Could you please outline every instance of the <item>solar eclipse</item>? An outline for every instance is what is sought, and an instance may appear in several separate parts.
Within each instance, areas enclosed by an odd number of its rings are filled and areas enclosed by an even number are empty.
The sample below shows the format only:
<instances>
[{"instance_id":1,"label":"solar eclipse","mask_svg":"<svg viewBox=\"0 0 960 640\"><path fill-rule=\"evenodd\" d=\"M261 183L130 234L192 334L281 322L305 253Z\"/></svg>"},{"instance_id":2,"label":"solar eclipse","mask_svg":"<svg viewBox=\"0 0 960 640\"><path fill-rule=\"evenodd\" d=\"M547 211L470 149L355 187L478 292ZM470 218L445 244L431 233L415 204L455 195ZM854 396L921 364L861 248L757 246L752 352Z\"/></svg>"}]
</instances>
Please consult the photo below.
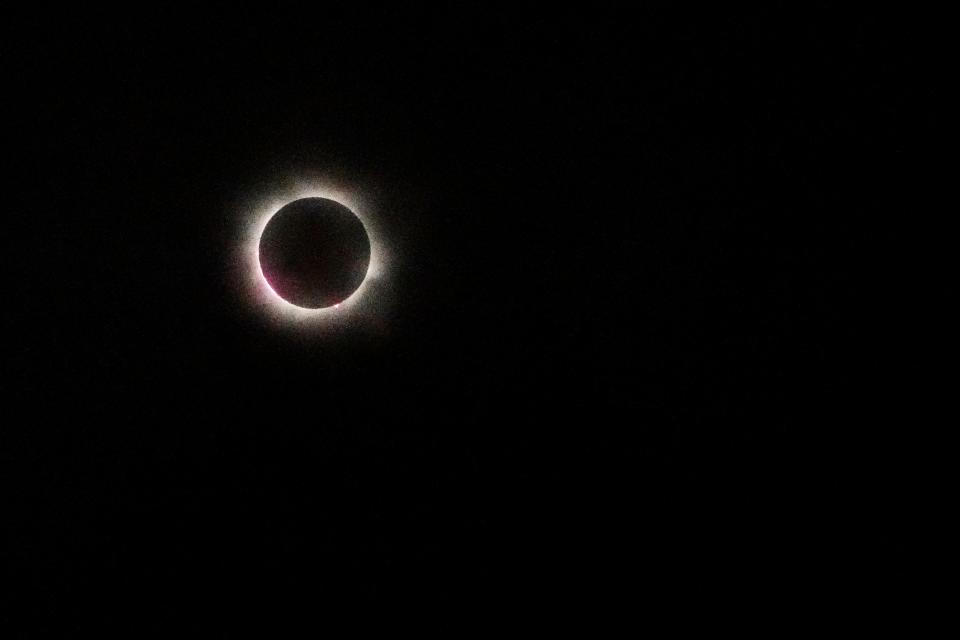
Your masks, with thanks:
<instances>
[{"instance_id":1,"label":"solar eclipse","mask_svg":"<svg viewBox=\"0 0 960 640\"><path fill-rule=\"evenodd\" d=\"M365 279L370 260L370 242L363 224L349 208L333 200L319 197L310 197L296 200L284 206L271 217L263 231L258 244L259 262L263 276L273 291L284 300L298 307L309 309L336 307L356 291Z\"/></svg>"},{"instance_id":2,"label":"solar eclipse","mask_svg":"<svg viewBox=\"0 0 960 640\"><path fill-rule=\"evenodd\" d=\"M316 175L300 174L258 186L256 194L248 194L238 206L240 232L235 274L246 308L278 329L297 331L364 325L381 322L389 297L387 261L390 253L384 239L376 198L351 184Z\"/></svg>"}]
</instances>

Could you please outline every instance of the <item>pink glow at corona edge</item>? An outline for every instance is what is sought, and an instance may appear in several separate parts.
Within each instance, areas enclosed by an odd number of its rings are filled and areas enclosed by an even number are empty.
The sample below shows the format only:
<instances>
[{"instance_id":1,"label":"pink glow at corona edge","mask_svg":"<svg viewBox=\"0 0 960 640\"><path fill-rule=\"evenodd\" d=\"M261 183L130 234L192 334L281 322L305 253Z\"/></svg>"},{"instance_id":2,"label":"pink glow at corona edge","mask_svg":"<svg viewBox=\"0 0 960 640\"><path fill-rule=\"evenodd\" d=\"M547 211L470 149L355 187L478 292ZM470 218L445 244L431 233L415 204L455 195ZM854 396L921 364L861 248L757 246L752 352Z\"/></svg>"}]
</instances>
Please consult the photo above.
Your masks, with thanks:
<instances>
[{"instance_id":1,"label":"pink glow at corona edge","mask_svg":"<svg viewBox=\"0 0 960 640\"><path fill-rule=\"evenodd\" d=\"M242 265L241 274L244 296L259 314L275 322L296 327L324 325L332 322L341 323L375 315L383 306L378 298L386 281L385 257L386 251L369 203L355 190L347 189L328 180L300 178L281 185L266 194L250 199L244 203L242 219ZM320 197L333 200L349 208L362 222L369 238L371 255L366 277L358 289L346 299L330 307L318 309L306 309L287 302L273 290L262 273L259 257L259 242L263 231L271 217L281 208L292 201L308 197Z\"/></svg>"}]
</instances>

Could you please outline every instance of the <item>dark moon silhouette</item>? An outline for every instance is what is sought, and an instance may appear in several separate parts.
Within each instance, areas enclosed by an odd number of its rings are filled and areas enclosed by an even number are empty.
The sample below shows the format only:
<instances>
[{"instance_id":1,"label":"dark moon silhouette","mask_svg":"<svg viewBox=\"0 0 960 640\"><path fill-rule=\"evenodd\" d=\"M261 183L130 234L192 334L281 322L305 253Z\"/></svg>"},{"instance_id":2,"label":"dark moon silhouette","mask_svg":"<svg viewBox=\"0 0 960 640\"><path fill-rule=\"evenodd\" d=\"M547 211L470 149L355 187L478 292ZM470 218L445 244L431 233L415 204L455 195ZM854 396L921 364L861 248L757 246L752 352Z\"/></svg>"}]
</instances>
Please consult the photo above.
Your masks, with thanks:
<instances>
[{"instance_id":1,"label":"dark moon silhouette","mask_svg":"<svg viewBox=\"0 0 960 640\"><path fill-rule=\"evenodd\" d=\"M285 300L299 307L315 309L337 305L359 288L366 275L370 259L370 242L362 222L349 208L328 198L312 197L293 201L276 212L266 225L259 242L259 260L262 272L272 289Z\"/></svg>"}]
</instances>

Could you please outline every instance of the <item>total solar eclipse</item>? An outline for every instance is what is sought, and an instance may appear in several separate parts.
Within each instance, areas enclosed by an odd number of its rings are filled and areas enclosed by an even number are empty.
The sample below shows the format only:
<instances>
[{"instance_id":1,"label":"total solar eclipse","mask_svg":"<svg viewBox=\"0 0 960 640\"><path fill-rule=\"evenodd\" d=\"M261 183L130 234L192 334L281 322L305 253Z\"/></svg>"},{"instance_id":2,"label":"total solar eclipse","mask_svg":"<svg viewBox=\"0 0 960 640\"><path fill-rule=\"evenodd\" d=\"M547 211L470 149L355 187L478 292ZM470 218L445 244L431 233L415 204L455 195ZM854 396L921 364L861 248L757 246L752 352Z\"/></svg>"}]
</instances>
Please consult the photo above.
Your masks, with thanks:
<instances>
[{"instance_id":1,"label":"total solar eclipse","mask_svg":"<svg viewBox=\"0 0 960 640\"><path fill-rule=\"evenodd\" d=\"M354 212L344 205L330 199L319 197L307 197L290 202L278 210L265 225L258 244L258 260L263 277L276 294L291 304L304 309L318 309L335 306L349 297L361 286L367 274L371 256L370 240L364 225Z\"/></svg>"}]
</instances>

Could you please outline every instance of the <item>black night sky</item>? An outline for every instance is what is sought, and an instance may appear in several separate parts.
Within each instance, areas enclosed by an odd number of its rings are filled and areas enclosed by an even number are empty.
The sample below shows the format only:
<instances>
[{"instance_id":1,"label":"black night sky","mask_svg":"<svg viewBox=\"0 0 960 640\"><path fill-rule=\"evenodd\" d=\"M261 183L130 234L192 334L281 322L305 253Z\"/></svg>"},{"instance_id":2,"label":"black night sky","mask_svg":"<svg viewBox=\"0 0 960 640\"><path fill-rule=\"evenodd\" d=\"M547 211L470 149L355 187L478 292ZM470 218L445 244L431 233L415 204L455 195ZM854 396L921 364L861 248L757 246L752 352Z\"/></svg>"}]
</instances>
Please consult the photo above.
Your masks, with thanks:
<instances>
[{"instance_id":1,"label":"black night sky","mask_svg":"<svg viewBox=\"0 0 960 640\"><path fill-rule=\"evenodd\" d=\"M391 619L397 610L428 621L450 612L464 629L505 612L641 621L674 611L678 620L840 606L854 581L876 584L896 571L871 561L898 544L865 522L878 506L896 500L894 482L878 463L852 471L847 451L863 353L858 315L870 219L886 206L901 99L887 86L897 64L883 31L867 17L845 18L812 3L802 16L717 10L693 16L648 9L395 8L374 13L324 8L249 13L237 7L206 15L158 9L120 17L104 10L12 20L2 54L16 76L7 123L21 152L7 154L13 193L8 205L3 414L0 432L2 623L21 637L78 637L108 631L131 637L234 637L321 633L329 619L347 613L359 624ZM236 255L241 243L239 210L279 181L303 171L338 177L373 198L390 254L389 288L374 318L325 333L290 330L263 322L236 288Z\"/></svg>"}]
</instances>

